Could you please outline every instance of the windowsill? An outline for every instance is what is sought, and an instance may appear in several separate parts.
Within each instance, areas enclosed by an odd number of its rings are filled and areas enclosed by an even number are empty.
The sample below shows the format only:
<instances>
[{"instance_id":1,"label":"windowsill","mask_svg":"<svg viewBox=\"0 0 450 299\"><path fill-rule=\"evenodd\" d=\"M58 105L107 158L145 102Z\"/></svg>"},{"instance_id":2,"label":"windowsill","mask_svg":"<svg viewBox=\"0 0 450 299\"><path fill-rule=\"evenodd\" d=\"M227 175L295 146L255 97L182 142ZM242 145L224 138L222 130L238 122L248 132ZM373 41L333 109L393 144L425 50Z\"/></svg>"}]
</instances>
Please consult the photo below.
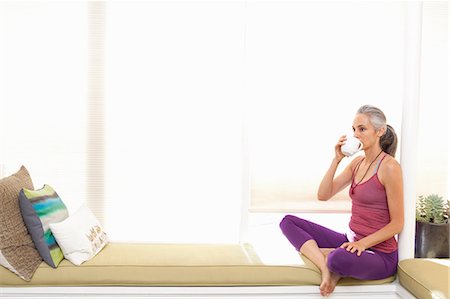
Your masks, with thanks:
<instances>
[{"instance_id":1,"label":"windowsill","mask_svg":"<svg viewBox=\"0 0 450 299\"><path fill-rule=\"evenodd\" d=\"M249 212L247 237L245 242L251 244L263 262L270 265L284 265L297 264L299 261L298 253L283 234L279 227L280 222L286 214L291 214L329 228L338 232L345 233L349 232L348 223L350 219L350 213L297 213L290 210L288 212L270 213L265 213L261 212L255 213Z\"/></svg>"},{"instance_id":2,"label":"windowsill","mask_svg":"<svg viewBox=\"0 0 450 299\"><path fill-rule=\"evenodd\" d=\"M301 201L273 201L261 202L256 205L251 205L248 212L255 213L350 213L351 209L351 200L336 200L332 199L328 201L320 201L316 199L315 200Z\"/></svg>"}]
</instances>

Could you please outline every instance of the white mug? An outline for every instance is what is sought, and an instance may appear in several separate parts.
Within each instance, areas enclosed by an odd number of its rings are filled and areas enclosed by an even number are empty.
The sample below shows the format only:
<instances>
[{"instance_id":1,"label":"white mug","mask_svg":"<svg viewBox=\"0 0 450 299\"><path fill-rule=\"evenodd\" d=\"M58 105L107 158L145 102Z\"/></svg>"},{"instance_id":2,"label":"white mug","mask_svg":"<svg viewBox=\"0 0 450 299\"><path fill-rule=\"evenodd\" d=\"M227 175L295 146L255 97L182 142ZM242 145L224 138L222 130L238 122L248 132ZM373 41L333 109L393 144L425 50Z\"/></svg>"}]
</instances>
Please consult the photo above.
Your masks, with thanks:
<instances>
[{"instance_id":1,"label":"white mug","mask_svg":"<svg viewBox=\"0 0 450 299\"><path fill-rule=\"evenodd\" d=\"M350 135L347 135L347 139L343 145L341 147L341 151L344 155L348 157L353 155L359 151L361 150L362 146L361 142L356 138Z\"/></svg>"}]
</instances>

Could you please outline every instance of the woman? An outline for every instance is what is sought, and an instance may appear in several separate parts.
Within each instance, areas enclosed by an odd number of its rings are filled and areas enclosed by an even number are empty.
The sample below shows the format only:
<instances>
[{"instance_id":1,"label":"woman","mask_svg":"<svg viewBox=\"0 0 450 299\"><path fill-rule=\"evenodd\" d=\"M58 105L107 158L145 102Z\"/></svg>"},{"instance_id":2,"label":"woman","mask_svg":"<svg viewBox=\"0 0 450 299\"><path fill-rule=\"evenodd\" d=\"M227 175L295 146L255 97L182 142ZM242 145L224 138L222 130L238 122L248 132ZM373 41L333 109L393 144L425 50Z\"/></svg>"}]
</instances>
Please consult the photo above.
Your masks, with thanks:
<instances>
[{"instance_id":1,"label":"woman","mask_svg":"<svg viewBox=\"0 0 450 299\"><path fill-rule=\"evenodd\" d=\"M346 142L346 137L342 135L335 147L335 156L319 187L318 194L318 199L324 202L346 187L350 186L349 194L352 200L352 212L349 226L352 232L352 236L336 232L324 227L291 215L286 216L280 224L282 231L295 248L313 262L322 272L322 281L320 287L321 296L327 296L331 294L341 277L353 277L358 279L371 280L381 279L394 275L397 269L398 257L398 250L395 236L402 231L404 219L402 171L400 165L394 158L397 145L397 137L392 127L386 124L386 117L381 110L372 106L366 105L359 108L353 122L354 135L362 144L365 156L358 156L335 178L335 174L339 164L344 157L341 151L341 146Z\"/></svg>"}]
</instances>

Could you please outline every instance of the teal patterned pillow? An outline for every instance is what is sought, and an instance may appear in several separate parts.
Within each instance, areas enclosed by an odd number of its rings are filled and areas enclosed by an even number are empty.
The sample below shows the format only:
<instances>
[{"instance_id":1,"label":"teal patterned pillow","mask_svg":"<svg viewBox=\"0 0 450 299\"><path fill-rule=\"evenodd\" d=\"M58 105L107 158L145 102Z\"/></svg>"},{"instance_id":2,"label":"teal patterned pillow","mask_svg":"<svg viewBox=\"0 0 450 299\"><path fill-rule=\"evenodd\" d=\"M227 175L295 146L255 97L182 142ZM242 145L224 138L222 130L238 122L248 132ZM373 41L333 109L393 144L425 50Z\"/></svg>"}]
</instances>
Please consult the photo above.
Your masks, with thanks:
<instances>
[{"instance_id":1,"label":"teal patterned pillow","mask_svg":"<svg viewBox=\"0 0 450 299\"><path fill-rule=\"evenodd\" d=\"M29 232L36 247L43 260L52 267L56 268L64 258L63 254L54 237L49 227L49 223L56 223L65 220L68 216L68 212L66 207L56 192L48 185L44 185L44 187L38 190L31 190L23 188L19 194L19 203L23 218Z\"/></svg>"}]
</instances>

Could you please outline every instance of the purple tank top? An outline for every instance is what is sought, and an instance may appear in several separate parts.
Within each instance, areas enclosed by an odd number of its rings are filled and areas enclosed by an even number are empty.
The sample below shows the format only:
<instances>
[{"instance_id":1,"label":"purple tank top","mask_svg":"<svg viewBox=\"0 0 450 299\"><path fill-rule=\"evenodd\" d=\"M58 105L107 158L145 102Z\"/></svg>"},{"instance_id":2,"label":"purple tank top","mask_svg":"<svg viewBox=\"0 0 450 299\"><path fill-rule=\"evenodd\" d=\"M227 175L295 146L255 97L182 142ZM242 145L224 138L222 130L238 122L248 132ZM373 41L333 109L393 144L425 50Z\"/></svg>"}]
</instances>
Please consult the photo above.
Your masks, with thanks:
<instances>
[{"instance_id":1,"label":"purple tank top","mask_svg":"<svg viewBox=\"0 0 450 299\"><path fill-rule=\"evenodd\" d=\"M349 225L350 229L355 233L354 237L355 241L359 240L379 230L385 226L390 222L390 216L388 207L386 191L384 187L378 179L378 166L377 169L373 176L368 180L358 185L355 182L355 172L354 172L349 194L352 200L352 213ZM374 249L383 252L390 253L398 249L396 238L393 237L372 247ZM386 155L380 160L379 165L386 156Z\"/></svg>"}]
</instances>

